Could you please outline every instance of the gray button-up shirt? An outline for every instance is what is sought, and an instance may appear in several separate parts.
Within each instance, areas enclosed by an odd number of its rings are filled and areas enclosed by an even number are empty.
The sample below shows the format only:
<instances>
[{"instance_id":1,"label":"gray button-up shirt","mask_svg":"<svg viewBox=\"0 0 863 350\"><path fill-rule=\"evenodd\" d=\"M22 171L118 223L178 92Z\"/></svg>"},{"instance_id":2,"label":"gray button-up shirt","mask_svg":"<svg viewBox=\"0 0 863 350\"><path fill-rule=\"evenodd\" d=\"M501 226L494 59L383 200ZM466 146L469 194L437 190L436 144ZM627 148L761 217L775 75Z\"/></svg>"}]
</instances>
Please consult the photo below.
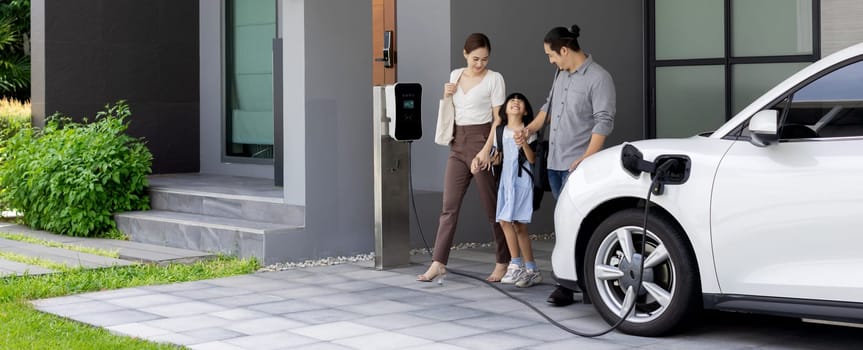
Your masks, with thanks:
<instances>
[{"instance_id":1,"label":"gray button-up shirt","mask_svg":"<svg viewBox=\"0 0 863 350\"><path fill-rule=\"evenodd\" d=\"M550 122L548 169L563 171L568 170L572 163L584 155L588 147L592 134L608 135L612 132L615 113L616 93L611 75L597 63L593 61L592 56L588 56L585 62L574 72L561 71L554 82L549 96L553 105L549 113L549 97L540 110L547 112L547 117Z\"/></svg>"}]
</instances>

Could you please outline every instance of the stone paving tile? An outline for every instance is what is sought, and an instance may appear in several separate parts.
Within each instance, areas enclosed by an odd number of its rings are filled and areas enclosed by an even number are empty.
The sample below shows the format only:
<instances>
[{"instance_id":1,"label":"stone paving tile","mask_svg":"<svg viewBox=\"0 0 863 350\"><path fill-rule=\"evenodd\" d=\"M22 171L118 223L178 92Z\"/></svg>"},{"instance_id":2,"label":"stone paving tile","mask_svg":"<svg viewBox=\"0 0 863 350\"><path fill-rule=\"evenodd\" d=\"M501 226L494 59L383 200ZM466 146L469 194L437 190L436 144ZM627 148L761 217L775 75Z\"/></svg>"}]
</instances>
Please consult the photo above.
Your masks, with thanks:
<instances>
[{"instance_id":1,"label":"stone paving tile","mask_svg":"<svg viewBox=\"0 0 863 350\"><path fill-rule=\"evenodd\" d=\"M241 295L245 295L253 293L253 291L239 288L223 287L213 287L201 289L185 290L171 293L171 294L191 299L208 299L224 297L233 297Z\"/></svg>"},{"instance_id":2,"label":"stone paving tile","mask_svg":"<svg viewBox=\"0 0 863 350\"><path fill-rule=\"evenodd\" d=\"M304 287L288 289L276 291L271 291L267 293L287 298L295 298L312 297L331 294L335 294L340 292L339 290L330 288L314 286L304 286Z\"/></svg>"},{"instance_id":3,"label":"stone paving tile","mask_svg":"<svg viewBox=\"0 0 863 350\"><path fill-rule=\"evenodd\" d=\"M64 305L85 302L93 301L93 299L82 295L71 295L73 296L57 297L45 299L35 300L31 302L35 307L40 308L45 308Z\"/></svg>"},{"instance_id":4,"label":"stone paving tile","mask_svg":"<svg viewBox=\"0 0 863 350\"><path fill-rule=\"evenodd\" d=\"M380 315L385 314L398 313L422 309L422 307L404 303L388 300L384 300L382 301L377 301L364 303L359 305L343 306L342 308L348 311L370 316Z\"/></svg>"},{"instance_id":5,"label":"stone paving tile","mask_svg":"<svg viewBox=\"0 0 863 350\"><path fill-rule=\"evenodd\" d=\"M158 335L149 337L148 340L159 343L163 343L183 345L188 345L202 343L204 340L182 334L174 333L168 333L166 334Z\"/></svg>"},{"instance_id":6,"label":"stone paving tile","mask_svg":"<svg viewBox=\"0 0 863 350\"><path fill-rule=\"evenodd\" d=\"M307 324L297 321L275 316L266 317L233 322L222 327L223 328L249 335L258 335L271 333L306 326Z\"/></svg>"},{"instance_id":7,"label":"stone paving tile","mask_svg":"<svg viewBox=\"0 0 863 350\"><path fill-rule=\"evenodd\" d=\"M524 348L531 348L535 345L541 344L542 342L534 339L526 338L498 332L499 333L486 333L453 339L445 342L446 343L477 350L500 350Z\"/></svg>"},{"instance_id":8,"label":"stone paving tile","mask_svg":"<svg viewBox=\"0 0 863 350\"><path fill-rule=\"evenodd\" d=\"M332 284L328 285L331 288L339 290L345 292L349 292L362 291L372 289L381 288L383 284L368 281L358 280L356 281L352 281Z\"/></svg>"},{"instance_id":9,"label":"stone paving tile","mask_svg":"<svg viewBox=\"0 0 863 350\"><path fill-rule=\"evenodd\" d=\"M109 331L133 337L144 338L171 333L169 330L154 327L140 323L128 323L109 327L106 327Z\"/></svg>"},{"instance_id":10,"label":"stone paving tile","mask_svg":"<svg viewBox=\"0 0 863 350\"><path fill-rule=\"evenodd\" d=\"M435 343L433 344L429 344L412 347L405 348L404 350L472 350L465 348L449 344L441 343Z\"/></svg>"},{"instance_id":11,"label":"stone paving tile","mask_svg":"<svg viewBox=\"0 0 863 350\"><path fill-rule=\"evenodd\" d=\"M140 310L146 312L166 317L172 317L187 316L206 313L210 313L227 310L226 307L198 301L191 301L187 302L183 302L170 304L164 304L157 306L143 308Z\"/></svg>"},{"instance_id":12,"label":"stone paving tile","mask_svg":"<svg viewBox=\"0 0 863 350\"><path fill-rule=\"evenodd\" d=\"M188 347L193 350L246 350L239 346L234 345L230 344L220 341L216 341L214 342L210 342L192 345Z\"/></svg>"},{"instance_id":13,"label":"stone paving tile","mask_svg":"<svg viewBox=\"0 0 863 350\"><path fill-rule=\"evenodd\" d=\"M187 291L194 290L209 288L211 288L214 286L210 284L205 282L198 281L193 282L187 282L171 284L160 285L141 287L140 288L148 291L155 292L166 293Z\"/></svg>"},{"instance_id":14,"label":"stone paving tile","mask_svg":"<svg viewBox=\"0 0 863 350\"><path fill-rule=\"evenodd\" d=\"M617 350L632 349L632 347L624 345L607 342L603 342L602 340L594 340L575 337L564 340L535 344L530 347L531 349L542 350L570 350L575 349L608 350ZM639 349L649 349L647 348L643 348L639 347Z\"/></svg>"},{"instance_id":15,"label":"stone paving tile","mask_svg":"<svg viewBox=\"0 0 863 350\"><path fill-rule=\"evenodd\" d=\"M390 314L388 315L384 315L369 317L364 317L354 321L354 322L386 330L395 330L438 322L436 320L409 314Z\"/></svg>"},{"instance_id":16,"label":"stone paving tile","mask_svg":"<svg viewBox=\"0 0 863 350\"><path fill-rule=\"evenodd\" d=\"M167 294L150 294L146 295L142 295L120 298L107 299L106 302L116 305L128 308L144 308L154 306L169 304L173 304L192 301L188 299Z\"/></svg>"},{"instance_id":17,"label":"stone paving tile","mask_svg":"<svg viewBox=\"0 0 863 350\"><path fill-rule=\"evenodd\" d=\"M286 349L292 349L313 350L353 350L350 348L345 346L337 345L338 344L320 342L320 343L309 344L305 344L297 347L291 347Z\"/></svg>"},{"instance_id":18,"label":"stone paving tile","mask_svg":"<svg viewBox=\"0 0 863 350\"><path fill-rule=\"evenodd\" d=\"M231 296L218 298L206 299L210 303L226 307L237 307L260 304L277 302L286 300L285 298L268 294L255 293L253 294L242 295L241 297Z\"/></svg>"},{"instance_id":19,"label":"stone paving tile","mask_svg":"<svg viewBox=\"0 0 863 350\"><path fill-rule=\"evenodd\" d=\"M107 300L119 298L124 298L137 296L150 295L154 293L142 288L126 288L124 289L120 289L96 292L88 293L82 295L83 297L95 300Z\"/></svg>"},{"instance_id":20,"label":"stone paving tile","mask_svg":"<svg viewBox=\"0 0 863 350\"><path fill-rule=\"evenodd\" d=\"M231 323L231 321L218 317L207 315L192 315L194 316L189 316L165 318L144 322L141 323L149 326L168 330L179 333L193 330L209 328L221 327Z\"/></svg>"},{"instance_id":21,"label":"stone paving tile","mask_svg":"<svg viewBox=\"0 0 863 350\"><path fill-rule=\"evenodd\" d=\"M11 275L37 275L51 273L56 272L53 270L34 265L30 265L13 261L6 260L4 259L0 259L0 277Z\"/></svg>"},{"instance_id":22,"label":"stone paving tile","mask_svg":"<svg viewBox=\"0 0 863 350\"><path fill-rule=\"evenodd\" d=\"M317 304L322 305L333 307L336 306L345 306L356 305L365 303L369 301L369 299L354 295L350 294L332 294L328 295L314 297L309 297L303 298L303 300Z\"/></svg>"},{"instance_id":23,"label":"stone paving tile","mask_svg":"<svg viewBox=\"0 0 863 350\"><path fill-rule=\"evenodd\" d=\"M342 321L292 329L291 332L299 334L308 337L320 340L329 341L345 338L349 338L372 333L380 332L380 329L351 322Z\"/></svg>"},{"instance_id":24,"label":"stone paving tile","mask_svg":"<svg viewBox=\"0 0 863 350\"><path fill-rule=\"evenodd\" d=\"M459 304L467 302L467 301L463 299L450 297L445 294L437 295L439 294L433 294L429 295L425 295L420 298L415 297L395 298L391 299L394 301L406 303L424 308L431 308L439 305L450 304Z\"/></svg>"},{"instance_id":25,"label":"stone paving tile","mask_svg":"<svg viewBox=\"0 0 863 350\"><path fill-rule=\"evenodd\" d=\"M499 331L535 325L539 322L524 319L512 314L490 314L484 316L473 318L454 321L458 324L483 329L487 331Z\"/></svg>"},{"instance_id":26,"label":"stone paving tile","mask_svg":"<svg viewBox=\"0 0 863 350\"><path fill-rule=\"evenodd\" d=\"M288 332L277 332L273 333L253 335L222 341L229 344L238 346L245 349L266 350L287 348L301 346L317 342L315 339Z\"/></svg>"},{"instance_id":27,"label":"stone paving tile","mask_svg":"<svg viewBox=\"0 0 863 350\"><path fill-rule=\"evenodd\" d=\"M214 328L209 328L194 330L181 333L184 335L201 340L197 343L217 341L236 338L248 335L219 327L212 327Z\"/></svg>"},{"instance_id":28,"label":"stone paving tile","mask_svg":"<svg viewBox=\"0 0 863 350\"><path fill-rule=\"evenodd\" d=\"M366 335L333 341L334 343L347 346L355 349L364 350L378 350L399 349L431 343L430 341L420 338L392 332L382 332Z\"/></svg>"},{"instance_id":29,"label":"stone paving tile","mask_svg":"<svg viewBox=\"0 0 863 350\"><path fill-rule=\"evenodd\" d=\"M309 302L291 299L282 301L247 306L248 309L256 311L265 312L271 314L282 314L314 310L326 308L325 306Z\"/></svg>"},{"instance_id":30,"label":"stone paving tile","mask_svg":"<svg viewBox=\"0 0 863 350\"><path fill-rule=\"evenodd\" d=\"M540 340L544 342L551 342L568 339L576 336L547 323L542 323L540 324L536 324L531 326L519 327L507 330L507 333L524 337Z\"/></svg>"},{"instance_id":31,"label":"stone paving tile","mask_svg":"<svg viewBox=\"0 0 863 350\"><path fill-rule=\"evenodd\" d=\"M152 320L160 318L160 316L134 310L118 310L118 311L91 313L77 315L73 318L78 321L102 327L112 326L130 323L141 322Z\"/></svg>"},{"instance_id":32,"label":"stone paving tile","mask_svg":"<svg viewBox=\"0 0 863 350\"><path fill-rule=\"evenodd\" d=\"M66 304L50 306L39 306L38 308L43 311L53 313L60 316L67 317L73 317L79 315L91 313L99 313L117 311L125 309L124 307L102 301L87 300L87 301L71 304Z\"/></svg>"},{"instance_id":33,"label":"stone paving tile","mask_svg":"<svg viewBox=\"0 0 863 350\"><path fill-rule=\"evenodd\" d=\"M237 308L233 309L210 313L210 315L234 321L261 318L270 316L269 314L262 312L250 310L242 308Z\"/></svg>"},{"instance_id":34,"label":"stone paving tile","mask_svg":"<svg viewBox=\"0 0 863 350\"><path fill-rule=\"evenodd\" d=\"M411 336L439 342L445 341L451 339L475 335L488 332L480 328L444 322L437 322L439 323L427 324L414 327L400 329L393 332L395 332Z\"/></svg>"},{"instance_id":35,"label":"stone paving tile","mask_svg":"<svg viewBox=\"0 0 863 350\"><path fill-rule=\"evenodd\" d=\"M452 321L477 317L487 315L487 313L478 310L462 308L450 305L419 310L410 312L410 313L433 319L440 321Z\"/></svg>"},{"instance_id":36,"label":"stone paving tile","mask_svg":"<svg viewBox=\"0 0 863 350\"><path fill-rule=\"evenodd\" d=\"M320 310L315 310L285 314L281 316L311 325L341 321L351 321L366 317L363 315L339 309L318 309Z\"/></svg>"}]
</instances>

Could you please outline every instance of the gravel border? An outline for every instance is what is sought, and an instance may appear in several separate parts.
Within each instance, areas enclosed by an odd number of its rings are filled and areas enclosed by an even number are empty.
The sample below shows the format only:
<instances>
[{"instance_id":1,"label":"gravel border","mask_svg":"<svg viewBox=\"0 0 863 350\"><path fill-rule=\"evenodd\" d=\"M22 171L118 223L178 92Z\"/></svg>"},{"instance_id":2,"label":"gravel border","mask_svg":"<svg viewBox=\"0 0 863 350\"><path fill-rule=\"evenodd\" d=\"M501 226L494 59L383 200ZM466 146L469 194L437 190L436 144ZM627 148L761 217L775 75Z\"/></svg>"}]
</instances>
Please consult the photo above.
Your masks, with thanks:
<instances>
[{"instance_id":1,"label":"gravel border","mask_svg":"<svg viewBox=\"0 0 863 350\"><path fill-rule=\"evenodd\" d=\"M340 264L370 261L374 260L375 256L374 251L366 254L359 254L352 256L341 256L307 260L299 262L292 262L276 263L259 268L256 272L273 272L312 267L339 265ZM477 243L473 242L464 242L453 246L451 249L456 250L492 247L494 242ZM546 234L533 234L529 236L531 240L537 241L550 240L554 239L554 233ZM423 248L410 249L409 255L429 255L428 249Z\"/></svg>"}]
</instances>

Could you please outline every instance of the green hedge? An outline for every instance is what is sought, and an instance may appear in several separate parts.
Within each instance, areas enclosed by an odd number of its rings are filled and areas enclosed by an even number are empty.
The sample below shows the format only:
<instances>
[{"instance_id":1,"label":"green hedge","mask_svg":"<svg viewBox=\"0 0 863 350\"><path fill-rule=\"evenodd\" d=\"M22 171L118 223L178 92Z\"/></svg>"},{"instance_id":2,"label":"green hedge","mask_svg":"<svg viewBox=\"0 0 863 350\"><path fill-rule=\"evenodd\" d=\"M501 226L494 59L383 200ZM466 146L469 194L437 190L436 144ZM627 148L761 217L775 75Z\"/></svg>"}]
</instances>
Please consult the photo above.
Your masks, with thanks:
<instances>
[{"instance_id":1,"label":"green hedge","mask_svg":"<svg viewBox=\"0 0 863 350\"><path fill-rule=\"evenodd\" d=\"M57 115L50 117L44 129L25 127L5 141L0 149L0 200L7 207L23 212L23 222L34 228L75 236L91 236L101 234L116 228L112 215L117 212L148 209L149 205L145 190L147 183L146 177L151 171L152 156L142 140L124 134L128 127L127 119L131 114L129 107L122 101L113 106L106 105L104 111L97 113L94 123L74 123L70 118Z\"/></svg>"}]
</instances>

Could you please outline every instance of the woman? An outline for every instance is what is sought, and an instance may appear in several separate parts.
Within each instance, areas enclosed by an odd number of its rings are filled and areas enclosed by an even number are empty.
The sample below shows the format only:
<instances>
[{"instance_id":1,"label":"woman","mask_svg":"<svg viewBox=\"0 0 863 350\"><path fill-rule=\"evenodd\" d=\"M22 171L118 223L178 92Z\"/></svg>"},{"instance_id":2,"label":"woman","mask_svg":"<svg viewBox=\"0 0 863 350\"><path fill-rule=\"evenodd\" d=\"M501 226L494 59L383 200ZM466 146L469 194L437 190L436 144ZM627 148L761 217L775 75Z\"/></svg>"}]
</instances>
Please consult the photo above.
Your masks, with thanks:
<instances>
[{"instance_id":1,"label":"woman","mask_svg":"<svg viewBox=\"0 0 863 350\"><path fill-rule=\"evenodd\" d=\"M505 99L505 87L502 75L487 68L491 46L488 37L481 33L475 33L468 36L465 42L463 53L467 63L467 67L454 70L451 74L449 82L444 87L444 96L452 96L455 109L454 139L451 143L445 173L442 211L440 217L433 255L433 262L425 273L417 276L417 281L430 282L436 279L441 283L446 272L445 268L453 241L459 213L463 198L472 178L476 179L481 201L492 229L496 246L496 266L487 281L499 282L506 271L510 258L504 234L499 224L495 222L497 187L494 175L489 171L478 171L473 175L471 169L489 170L489 154L492 148L492 131L500 122L498 112Z\"/></svg>"}]
</instances>

